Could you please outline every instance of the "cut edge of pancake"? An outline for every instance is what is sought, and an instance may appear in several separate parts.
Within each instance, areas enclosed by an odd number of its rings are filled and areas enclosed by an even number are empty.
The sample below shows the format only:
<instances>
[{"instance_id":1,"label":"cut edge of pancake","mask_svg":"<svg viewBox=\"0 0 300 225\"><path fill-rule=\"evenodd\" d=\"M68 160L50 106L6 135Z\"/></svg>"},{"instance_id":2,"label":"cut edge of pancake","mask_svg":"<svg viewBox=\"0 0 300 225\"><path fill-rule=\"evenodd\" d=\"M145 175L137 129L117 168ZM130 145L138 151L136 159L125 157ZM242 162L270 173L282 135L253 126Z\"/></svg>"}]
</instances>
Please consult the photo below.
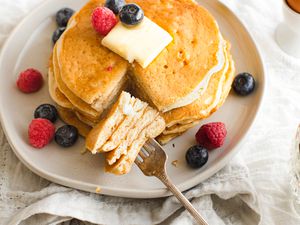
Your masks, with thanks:
<instances>
[{"instance_id":1,"label":"cut edge of pancake","mask_svg":"<svg viewBox=\"0 0 300 225\"><path fill-rule=\"evenodd\" d=\"M161 144L166 144L173 139L183 134L186 130L180 128L182 127L180 126L185 127L183 126L190 128L198 124L201 120L206 118L208 117L220 108L224 103L227 97L230 92L232 83L234 78L235 67L234 62L231 55L229 53L229 68L226 74L225 81L222 88L222 92L220 100L218 102L211 111L202 118L197 121L198 123L191 122L186 124L179 125L177 129L172 131L174 132L170 132L166 134L164 133L160 135L157 139ZM188 126L191 125L190 127Z\"/></svg>"},{"instance_id":2,"label":"cut edge of pancake","mask_svg":"<svg viewBox=\"0 0 300 225\"><path fill-rule=\"evenodd\" d=\"M212 76L209 82L207 90L197 100L191 104L168 112L163 115L166 121L167 125L167 129L164 133L168 135L167 130L171 130L173 126L185 124L195 120L199 120L206 116L215 106L219 101L221 97L223 85L225 81L226 76L229 66L229 45L228 43L224 49L224 53L226 57L226 61L224 65L223 70L218 72Z\"/></svg>"},{"instance_id":3,"label":"cut edge of pancake","mask_svg":"<svg viewBox=\"0 0 300 225\"><path fill-rule=\"evenodd\" d=\"M154 138L160 134L163 130L165 127L164 119L162 117L158 116L156 119L145 128L142 131L129 147L129 148L126 155L122 155L120 159L117 160L114 164L110 165L107 164L106 169L107 172L113 173L117 175L121 175L129 173L134 162L140 150L147 141L150 138Z\"/></svg>"},{"instance_id":4,"label":"cut edge of pancake","mask_svg":"<svg viewBox=\"0 0 300 225\"><path fill-rule=\"evenodd\" d=\"M112 107L107 116L94 127L86 137L86 148L94 154L100 152L105 153L107 167L107 171L116 174L124 174L130 171L130 169L138 153L146 141L150 138L154 138L161 134L165 128L165 121L158 111L149 106L145 103L126 92L123 92L117 101Z\"/></svg>"},{"instance_id":5,"label":"cut edge of pancake","mask_svg":"<svg viewBox=\"0 0 300 225\"><path fill-rule=\"evenodd\" d=\"M137 137L142 130L146 127L150 125L150 123L154 121L157 116L158 118L159 114L156 110L151 107L147 107L144 112L142 116L140 118L137 125L137 122L132 128L126 135L125 139L122 143L121 142L117 148L111 151L106 154L106 160L108 165L111 165L115 163L121 156L126 154L127 153L127 149Z\"/></svg>"},{"instance_id":6,"label":"cut edge of pancake","mask_svg":"<svg viewBox=\"0 0 300 225\"><path fill-rule=\"evenodd\" d=\"M105 117L98 125L96 125L86 138L86 148L94 154L98 153L96 152L101 152L101 148L109 138L125 117L124 111L125 107L133 107L130 104L131 97L129 93L123 91L120 96L116 103L113 105L109 112Z\"/></svg>"}]
</instances>

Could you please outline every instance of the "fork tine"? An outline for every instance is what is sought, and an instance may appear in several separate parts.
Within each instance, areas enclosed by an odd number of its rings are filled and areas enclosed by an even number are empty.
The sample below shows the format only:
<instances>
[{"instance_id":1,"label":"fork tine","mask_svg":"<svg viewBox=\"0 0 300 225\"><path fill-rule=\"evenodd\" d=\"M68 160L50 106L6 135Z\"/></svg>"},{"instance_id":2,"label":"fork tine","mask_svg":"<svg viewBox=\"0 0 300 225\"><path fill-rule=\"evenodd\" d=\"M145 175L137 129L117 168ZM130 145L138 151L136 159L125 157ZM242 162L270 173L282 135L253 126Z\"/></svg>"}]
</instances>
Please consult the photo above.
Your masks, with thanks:
<instances>
[{"instance_id":1,"label":"fork tine","mask_svg":"<svg viewBox=\"0 0 300 225\"><path fill-rule=\"evenodd\" d=\"M135 161L135 165L136 164L139 166L142 162L138 159L136 159Z\"/></svg>"},{"instance_id":2,"label":"fork tine","mask_svg":"<svg viewBox=\"0 0 300 225\"><path fill-rule=\"evenodd\" d=\"M135 162L135 164L139 167L141 171L143 171L142 164L142 162L136 159Z\"/></svg>"},{"instance_id":3,"label":"fork tine","mask_svg":"<svg viewBox=\"0 0 300 225\"><path fill-rule=\"evenodd\" d=\"M139 156L141 155L138 155L135 160L135 163L138 165L142 163L143 161L143 159Z\"/></svg>"},{"instance_id":4,"label":"fork tine","mask_svg":"<svg viewBox=\"0 0 300 225\"><path fill-rule=\"evenodd\" d=\"M141 150L146 157L149 157L150 155L148 150L143 146Z\"/></svg>"},{"instance_id":5,"label":"fork tine","mask_svg":"<svg viewBox=\"0 0 300 225\"><path fill-rule=\"evenodd\" d=\"M149 153L147 154L151 154L154 150L155 151L154 145L153 147L151 144L151 143L146 142L144 146L142 147Z\"/></svg>"},{"instance_id":6,"label":"fork tine","mask_svg":"<svg viewBox=\"0 0 300 225\"><path fill-rule=\"evenodd\" d=\"M146 153L143 151L147 151L143 148L142 148L139 153L138 155L144 160L144 159L148 157Z\"/></svg>"},{"instance_id":7,"label":"fork tine","mask_svg":"<svg viewBox=\"0 0 300 225\"><path fill-rule=\"evenodd\" d=\"M162 147L156 140L151 138L151 139L148 140L148 143L153 149L158 148L162 149Z\"/></svg>"}]
</instances>

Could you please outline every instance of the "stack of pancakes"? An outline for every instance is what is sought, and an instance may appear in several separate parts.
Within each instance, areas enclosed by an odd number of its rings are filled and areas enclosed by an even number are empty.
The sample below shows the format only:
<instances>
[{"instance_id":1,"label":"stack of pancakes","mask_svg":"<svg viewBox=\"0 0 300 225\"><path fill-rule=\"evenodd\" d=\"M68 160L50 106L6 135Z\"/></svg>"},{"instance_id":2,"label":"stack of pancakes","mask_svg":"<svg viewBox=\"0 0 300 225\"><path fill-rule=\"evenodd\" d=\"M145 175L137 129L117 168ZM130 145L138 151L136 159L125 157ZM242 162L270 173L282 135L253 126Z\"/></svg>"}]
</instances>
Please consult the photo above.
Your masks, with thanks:
<instances>
[{"instance_id":1,"label":"stack of pancakes","mask_svg":"<svg viewBox=\"0 0 300 225\"><path fill-rule=\"evenodd\" d=\"M96 33L91 24L91 15L94 8L104 5L105 0L91 0L77 13L70 20L67 29L58 41L54 48L49 69L49 87L52 98L59 106L60 115L65 122L76 126L82 135L86 136L91 128L102 122L107 113L123 90L128 90L136 96L149 104L160 112L166 123L166 128L158 138L161 143L165 143L178 136L217 110L224 102L230 90L235 70L230 50L230 44L223 39L216 21L208 11L191 0L132 0L144 10L145 15L165 30L173 37L173 41L165 48L147 68L143 68L136 62L130 64L124 59L101 45L102 36Z\"/></svg>"},{"instance_id":2,"label":"stack of pancakes","mask_svg":"<svg viewBox=\"0 0 300 225\"><path fill-rule=\"evenodd\" d=\"M102 119L100 123L93 128L86 138L86 148L95 154L99 152L105 153L107 165L106 170L119 175L128 173L140 150L148 139L157 137L165 128L165 123L163 118L159 114L159 112L151 107L146 103L130 95L128 92L122 92L119 98L109 111L107 115Z\"/></svg>"}]
</instances>

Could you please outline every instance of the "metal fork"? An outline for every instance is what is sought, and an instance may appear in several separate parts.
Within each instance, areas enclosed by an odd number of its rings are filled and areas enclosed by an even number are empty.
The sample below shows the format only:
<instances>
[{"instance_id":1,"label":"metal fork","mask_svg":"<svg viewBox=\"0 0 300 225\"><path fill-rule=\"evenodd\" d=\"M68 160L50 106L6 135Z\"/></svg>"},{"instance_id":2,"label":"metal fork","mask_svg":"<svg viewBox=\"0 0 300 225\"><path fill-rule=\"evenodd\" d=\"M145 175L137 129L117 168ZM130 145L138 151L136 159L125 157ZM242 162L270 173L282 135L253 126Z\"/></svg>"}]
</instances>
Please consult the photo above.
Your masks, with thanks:
<instances>
[{"instance_id":1,"label":"metal fork","mask_svg":"<svg viewBox=\"0 0 300 225\"><path fill-rule=\"evenodd\" d=\"M167 156L165 152L161 146L154 139L150 139L143 147L135 161L136 164L146 176L154 176L161 180L165 185L183 205L190 213L194 217L198 224L203 225L209 225L203 218L196 210L186 197L185 197L171 181L168 176L166 170L166 166Z\"/></svg>"}]
</instances>

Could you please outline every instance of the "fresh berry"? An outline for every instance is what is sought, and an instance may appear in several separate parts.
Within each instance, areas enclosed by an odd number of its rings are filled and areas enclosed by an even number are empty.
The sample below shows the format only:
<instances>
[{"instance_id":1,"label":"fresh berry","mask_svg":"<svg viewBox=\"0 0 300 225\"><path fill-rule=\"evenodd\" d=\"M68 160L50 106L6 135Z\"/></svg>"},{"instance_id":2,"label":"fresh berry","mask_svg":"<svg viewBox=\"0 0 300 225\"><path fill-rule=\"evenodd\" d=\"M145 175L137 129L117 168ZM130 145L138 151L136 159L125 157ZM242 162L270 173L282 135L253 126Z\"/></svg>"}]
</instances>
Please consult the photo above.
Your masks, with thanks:
<instances>
[{"instance_id":1,"label":"fresh berry","mask_svg":"<svg viewBox=\"0 0 300 225\"><path fill-rule=\"evenodd\" d=\"M189 149L186 153L186 160L188 165L193 168L200 168L206 164L208 160L209 155L207 150L204 148L200 146L197 145L190 148Z\"/></svg>"},{"instance_id":2,"label":"fresh berry","mask_svg":"<svg viewBox=\"0 0 300 225\"><path fill-rule=\"evenodd\" d=\"M142 21L144 17L144 13L142 9L138 5L134 4L128 4L124 6L123 6L119 13L119 17L121 22L126 25L136 25L140 23Z\"/></svg>"},{"instance_id":3,"label":"fresh berry","mask_svg":"<svg viewBox=\"0 0 300 225\"><path fill-rule=\"evenodd\" d=\"M215 149L220 147L224 144L227 133L227 131L224 123L220 122L212 122L214 123L209 123L204 125L200 128L196 134L196 140L199 145L209 150Z\"/></svg>"},{"instance_id":4,"label":"fresh berry","mask_svg":"<svg viewBox=\"0 0 300 225\"><path fill-rule=\"evenodd\" d=\"M37 119L33 119L29 126L28 133L29 141L30 145L31 145L36 148L42 148L48 144L53 138L55 133L55 127L50 121L46 119L39 118Z\"/></svg>"},{"instance_id":5,"label":"fresh berry","mask_svg":"<svg viewBox=\"0 0 300 225\"><path fill-rule=\"evenodd\" d=\"M20 90L25 93L32 93L37 91L42 87L43 83L43 79L42 74L38 71L34 69L30 68L20 73L20 74L17 81L17 85L19 89Z\"/></svg>"},{"instance_id":6,"label":"fresh berry","mask_svg":"<svg viewBox=\"0 0 300 225\"><path fill-rule=\"evenodd\" d=\"M125 0L106 0L105 7L109 8L111 10L116 14L118 14L121 9L125 4Z\"/></svg>"},{"instance_id":7,"label":"fresh berry","mask_svg":"<svg viewBox=\"0 0 300 225\"><path fill-rule=\"evenodd\" d=\"M233 88L235 92L239 95L245 96L248 95L254 91L255 87L255 80L253 76L251 74L247 73L239 73L235 78L233 84Z\"/></svg>"},{"instance_id":8,"label":"fresh berry","mask_svg":"<svg viewBox=\"0 0 300 225\"><path fill-rule=\"evenodd\" d=\"M42 118L47 119L53 123L57 120L58 116L58 114L57 110L54 105L48 104L42 104L35 110L34 114L34 118Z\"/></svg>"},{"instance_id":9,"label":"fresh berry","mask_svg":"<svg viewBox=\"0 0 300 225\"><path fill-rule=\"evenodd\" d=\"M113 11L108 8L104 7L98 7L93 11L92 16L92 24L94 28L99 34L104 36L108 34L117 23L118 21Z\"/></svg>"},{"instance_id":10,"label":"fresh berry","mask_svg":"<svg viewBox=\"0 0 300 225\"><path fill-rule=\"evenodd\" d=\"M78 130L74 126L68 125L64 125L57 130L55 134L55 140L57 144L63 147L69 147L73 145L74 145L78 138Z\"/></svg>"},{"instance_id":11,"label":"fresh berry","mask_svg":"<svg viewBox=\"0 0 300 225\"><path fill-rule=\"evenodd\" d=\"M52 39L53 43L55 44L57 41L61 36L64 32L66 28L67 27L60 27L56 29L53 34Z\"/></svg>"},{"instance_id":12,"label":"fresh berry","mask_svg":"<svg viewBox=\"0 0 300 225\"><path fill-rule=\"evenodd\" d=\"M56 21L58 26L61 27L66 27L70 18L71 18L74 13L74 10L73 10L69 8L63 8L59 10L56 14Z\"/></svg>"}]
</instances>

